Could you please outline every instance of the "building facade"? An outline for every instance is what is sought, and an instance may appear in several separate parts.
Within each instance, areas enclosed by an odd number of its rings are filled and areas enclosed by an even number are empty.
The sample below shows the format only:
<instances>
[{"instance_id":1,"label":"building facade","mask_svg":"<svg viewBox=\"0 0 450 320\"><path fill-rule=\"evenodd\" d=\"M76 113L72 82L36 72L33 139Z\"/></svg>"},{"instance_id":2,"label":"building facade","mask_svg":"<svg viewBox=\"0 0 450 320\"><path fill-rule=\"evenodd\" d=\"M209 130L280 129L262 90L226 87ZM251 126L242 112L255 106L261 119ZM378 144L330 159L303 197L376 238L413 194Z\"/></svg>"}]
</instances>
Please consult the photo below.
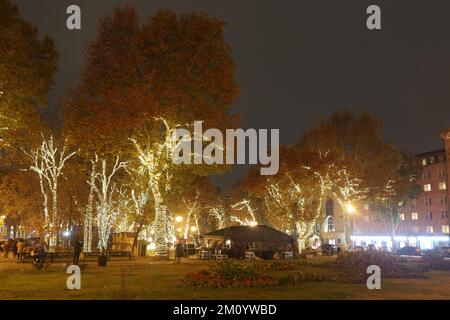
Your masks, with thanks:
<instances>
[{"instance_id":1,"label":"building facade","mask_svg":"<svg viewBox=\"0 0 450 320\"><path fill-rule=\"evenodd\" d=\"M420 192L417 197L405 201L399 209L399 220L397 225L389 224L385 221L371 212L370 204L362 204L350 220L352 228L352 240L355 245L366 245L371 243L381 247L392 248L393 244L389 235L389 229L395 227L395 247L417 246L423 249L431 249L437 246L449 244L449 231L450 221L449 216L450 206L449 202L450 192L449 188L450 160L450 128L441 135L444 141L445 149L418 154L417 159L420 168L416 182L420 188Z\"/></svg>"}]
</instances>

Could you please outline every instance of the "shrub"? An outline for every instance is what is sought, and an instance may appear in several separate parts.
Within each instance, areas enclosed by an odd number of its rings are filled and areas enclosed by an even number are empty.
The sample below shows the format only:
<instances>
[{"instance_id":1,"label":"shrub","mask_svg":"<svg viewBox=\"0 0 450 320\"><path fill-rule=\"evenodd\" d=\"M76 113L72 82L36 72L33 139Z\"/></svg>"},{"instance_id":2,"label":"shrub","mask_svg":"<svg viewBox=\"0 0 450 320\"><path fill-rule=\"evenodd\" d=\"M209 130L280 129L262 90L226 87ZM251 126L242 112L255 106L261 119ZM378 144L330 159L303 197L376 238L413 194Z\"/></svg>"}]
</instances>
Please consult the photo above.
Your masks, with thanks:
<instances>
[{"instance_id":1,"label":"shrub","mask_svg":"<svg viewBox=\"0 0 450 320\"><path fill-rule=\"evenodd\" d=\"M382 273L382 277L389 278L417 278L424 277L423 273L423 269L419 269L415 270L407 267L399 263L400 259L397 257L383 252L369 251L365 252L361 251L362 252L345 252L338 255L336 262L337 267L339 271L339 277L341 281L348 282L364 282L367 278L367 267L371 265L376 265L380 267Z\"/></svg>"}]
</instances>

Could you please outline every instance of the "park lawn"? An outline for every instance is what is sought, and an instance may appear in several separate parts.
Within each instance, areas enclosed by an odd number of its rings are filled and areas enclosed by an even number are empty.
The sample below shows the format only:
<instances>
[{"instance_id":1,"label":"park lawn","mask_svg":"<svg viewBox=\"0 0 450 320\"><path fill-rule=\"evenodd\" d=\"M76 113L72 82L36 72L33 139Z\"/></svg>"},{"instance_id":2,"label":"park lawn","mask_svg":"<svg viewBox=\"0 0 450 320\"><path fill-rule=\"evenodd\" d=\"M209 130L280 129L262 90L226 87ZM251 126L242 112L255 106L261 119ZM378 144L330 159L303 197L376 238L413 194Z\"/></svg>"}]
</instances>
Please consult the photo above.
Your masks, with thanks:
<instances>
[{"instance_id":1,"label":"park lawn","mask_svg":"<svg viewBox=\"0 0 450 320\"><path fill-rule=\"evenodd\" d=\"M269 287L241 288L215 288L193 287L183 283L182 279L186 273L208 268L213 262L183 260L181 265L175 265L170 262L164 261L156 262L150 259L110 261L107 267L101 268L93 262L88 263L81 276L81 290L68 290L66 286L67 275L65 271L65 265L61 263L52 263L47 270L39 271L32 268L31 264L19 264L15 262L0 259L0 299L8 300L13 299L257 299L419 299L450 299L450 272L436 271L426 273L427 279L388 279L382 280L382 290L368 290L364 284L348 284L324 282L305 282L299 285L290 285L286 284ZM333 259L328 258L314 258L312 266L300 266L291 271L285 270L263 271L276 277L281 277L295 271L314 272L332 272Z\"/></svg>"}]
</instances>

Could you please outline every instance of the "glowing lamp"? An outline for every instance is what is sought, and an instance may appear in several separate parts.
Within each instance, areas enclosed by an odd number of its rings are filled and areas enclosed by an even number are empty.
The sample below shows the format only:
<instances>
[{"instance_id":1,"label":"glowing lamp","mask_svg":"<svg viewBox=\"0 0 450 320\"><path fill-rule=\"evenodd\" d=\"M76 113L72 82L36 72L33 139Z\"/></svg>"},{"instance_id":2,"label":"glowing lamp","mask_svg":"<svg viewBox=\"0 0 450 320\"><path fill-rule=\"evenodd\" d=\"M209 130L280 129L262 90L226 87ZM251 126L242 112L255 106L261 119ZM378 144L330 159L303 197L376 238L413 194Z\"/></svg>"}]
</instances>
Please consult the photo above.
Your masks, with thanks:
<instances>
[{"instance_id":1,"label":"glowing lamp","mask_svg":"<svg viewBox=\"0 0 450 320\"><path fill-rule=\"evenodd\" d=\"M346 207L348 213L353 214L351 213L355 213L355 211L356 211L354 206L350 203L348 203Z\"/></svg>"}]
</instances>

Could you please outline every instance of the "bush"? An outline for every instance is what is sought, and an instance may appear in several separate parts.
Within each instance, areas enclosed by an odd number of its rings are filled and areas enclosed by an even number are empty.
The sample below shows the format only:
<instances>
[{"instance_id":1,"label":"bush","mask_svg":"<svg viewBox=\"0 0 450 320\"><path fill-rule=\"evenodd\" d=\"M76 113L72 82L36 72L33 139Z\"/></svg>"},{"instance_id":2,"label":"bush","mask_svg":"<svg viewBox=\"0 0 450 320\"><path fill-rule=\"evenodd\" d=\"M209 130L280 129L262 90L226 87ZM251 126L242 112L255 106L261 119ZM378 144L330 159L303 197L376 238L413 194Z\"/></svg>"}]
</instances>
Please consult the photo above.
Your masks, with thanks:
<instances>
[{"instance_id":1,"label":"bush","mask_svg":"<svg viewBox=\"0 0 450 320\"><path fill-rule=\"evenodd\" d=\"M362 251L360 252L345 252L338 255L336 262L337 267L339 271L339 277L341 281L348 282L364 282L367 278L367 267L371 265L376 265L380 267L382 275L382 277L389 278L419 278L424 277L422 267L415 270L409 268L399 263L400 259L397 257L384 252L370 251L366 252Z\"/></svg>"},{"instance_id":2,"label":"bush","mask_svg":"<svg viewBox=\"0 0 450 320\"><path fill-rule=\"evenodd\" d=\"M219 262L209 270L201 270L197 272L187 274L184 279L184 282L195 286L212 287L229 287L244 286L248 287L257 286L268 286L277 284L277 282L274 278L264 274L257 273L256 268L250 265L240 263L234 260L228 260Z\"/></svg>"}]
</instances>

